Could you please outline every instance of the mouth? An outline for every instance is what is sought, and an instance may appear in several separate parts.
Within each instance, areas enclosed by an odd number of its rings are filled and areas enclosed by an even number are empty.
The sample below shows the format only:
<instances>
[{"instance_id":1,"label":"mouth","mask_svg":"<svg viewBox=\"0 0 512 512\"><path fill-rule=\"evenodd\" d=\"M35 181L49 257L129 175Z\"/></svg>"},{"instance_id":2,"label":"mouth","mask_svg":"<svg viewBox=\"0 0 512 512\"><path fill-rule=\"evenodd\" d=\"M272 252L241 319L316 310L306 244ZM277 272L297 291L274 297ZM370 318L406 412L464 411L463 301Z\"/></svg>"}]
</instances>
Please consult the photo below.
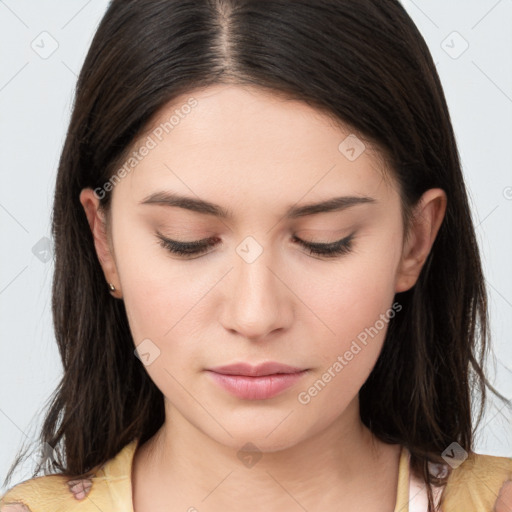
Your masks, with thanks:
<instances>
[{"instance_id":1,"label":"mouth","mask_svg":"<svg viewBox=\"0 0 512 512\"><path fill-rule=\"evenodd\" d=\"M208 369L206 371L211 377L214 383L238 398L248 400L262 400L269 399L280 394L294 385L308 373L310 369L302 369L277 363L267 363L257 366L252 366L245 363L236 363L238 364Z\"/></svg>"},{"instance_id":2,"label":"mouth","mask_svg":"<svg viewBox=\"0 0 512 512\"><path fill-rule=\"evenodd\" d=\"M255 377L268 376L273 375L298 373L306 370L305 369L276 362L266 362L256 365L252 365L249 363L243 362L239 362L233 364L209 368L208 371L212 371L219 374L228 375L233 375Z\"/></svg>"}]
</instances>

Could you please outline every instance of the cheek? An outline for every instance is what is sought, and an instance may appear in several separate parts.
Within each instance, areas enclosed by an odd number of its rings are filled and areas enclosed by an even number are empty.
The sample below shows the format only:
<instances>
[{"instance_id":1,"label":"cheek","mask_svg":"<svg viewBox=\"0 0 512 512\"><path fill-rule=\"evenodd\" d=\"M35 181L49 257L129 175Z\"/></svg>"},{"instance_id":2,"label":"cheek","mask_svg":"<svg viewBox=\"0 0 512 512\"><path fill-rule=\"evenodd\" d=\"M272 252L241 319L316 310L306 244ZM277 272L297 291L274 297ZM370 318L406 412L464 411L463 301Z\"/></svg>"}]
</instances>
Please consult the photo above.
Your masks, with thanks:
<instances>
[{"instance_id":1,"label":"cheek","mask_svg":"<svg viewBox=\"0 0 512 512\"><path fill-rule=\"evenodd\" d=\"M114 238L117 268L122 286L123 299L133 338L136 345L146 338L152 339L160 346L162 340L169 338L181 327L180 321L190 309L199 292L195 289L201 288L201 284L189 277L180 262L171 260L159 245L155 236L146 228L138 227L135 219L127 219L126 222L118 222L115 226Z\"/></svg>"},{"instance_id":2,"label":"cheek","mask_svg":"<svg viewBox=\"0 0 512 512\"><path fill-rule=\"evenodd\" d=\"M369 246L332 265L329 271L319 272L316 278L309 280L300 293L307 298L307 304L321 322L315 318L309 323L313 326L310 338L316 340L316 354L321 362L321 368L315 375L318 391L312 390L313 395L316 391L323 398L315 399L318 403L327 403L335 394L337 403L342 409L354 397L369 375L379 356L390 320L400 314L401 306L394 301L394 278L398 261L398 252L393 248L399 246L400 238L387 240L377 239Z\"/></svg>"},{"instance_id":3,"label":"cheek","mask_svg":"<svg viewBox=\"0 0 512 512\"><path fill-rule=\"evenodd\" d=\"M355 337L360 333L374 325L392 304L395 293L394 285L399 256L397 249L400 241L399 237L374 237L368 236L366 240L361 241L354 251L336 262L328 263L315 263L316 269L311 271L311 279L295 280L297 288L304 301L326 326L324 339L332 341L332 347L339 347L349 339ZM322 322L317 322L320 327Z\"/></svg>"},{"instance_id":4,"label":"cheek","mask_svg":"<svg viewBox=\"0 0 512 512\"><path fill-rule=\"evenodd\" d=\"M157 387L168 397L173 397L173 401L187 400L179 383L184 380L183 371L193 372L200 363L200 348L197 340L201 340L201 333L198 328L199 323L193 320L200 309L200 301L208 287L208 279L200 280L190 278L183 270L183 266L169 260L162 249L157 250L151 242L146 244L146 249L135 248L126 258L121 258L118 265L122 283L123 298L132 337L148 374ZM153 255L162 251L158 258ZM148 358L145 362L145 354L149 354Z\"/></svg>"}]
</instances>

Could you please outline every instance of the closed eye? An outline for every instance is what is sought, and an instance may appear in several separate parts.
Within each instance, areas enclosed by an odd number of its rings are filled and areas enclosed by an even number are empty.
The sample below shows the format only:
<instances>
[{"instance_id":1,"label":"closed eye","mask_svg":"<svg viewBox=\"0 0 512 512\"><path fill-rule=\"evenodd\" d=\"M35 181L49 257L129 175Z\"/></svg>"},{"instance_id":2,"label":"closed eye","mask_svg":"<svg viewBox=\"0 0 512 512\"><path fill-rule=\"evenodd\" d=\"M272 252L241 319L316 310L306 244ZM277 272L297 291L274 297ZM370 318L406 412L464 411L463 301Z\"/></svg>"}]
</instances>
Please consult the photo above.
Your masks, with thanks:
<instances>
[{"instance_id":1,"label":"closed eye","mask_svg":"<svg viewBox=\"0 0 512 512\"><path fill-rule=\"evenodd\" d=\"M354 236L354 232L352 234L340 240L330 243L320 243L306 242L293 235L293 240L297 242L307 250L309 254L327 257L335 257L339 255L349 253L352 248L352 243Z\"/></svg>"},{"instance_id":2,"label":"closed eye","mask_svg":"<svg viewBox=\"0 0 512 512\"><path fill-rule=\"evenodd\" d=\"M157 232L157 237L161 246L170 252L176 255L186 257L197 256L206 252L208 248L216 245L221 241L217 238L211 238L188 242L182 242L170 239ZM352 249L352 245L354 237L354 232L348 236L340 240L330 243L315 243L302 240L295 236L292 237L293 241L304 247L309 254L328 258L332 258L340 255L349 253Z\"/></svg>"}]
</instances>

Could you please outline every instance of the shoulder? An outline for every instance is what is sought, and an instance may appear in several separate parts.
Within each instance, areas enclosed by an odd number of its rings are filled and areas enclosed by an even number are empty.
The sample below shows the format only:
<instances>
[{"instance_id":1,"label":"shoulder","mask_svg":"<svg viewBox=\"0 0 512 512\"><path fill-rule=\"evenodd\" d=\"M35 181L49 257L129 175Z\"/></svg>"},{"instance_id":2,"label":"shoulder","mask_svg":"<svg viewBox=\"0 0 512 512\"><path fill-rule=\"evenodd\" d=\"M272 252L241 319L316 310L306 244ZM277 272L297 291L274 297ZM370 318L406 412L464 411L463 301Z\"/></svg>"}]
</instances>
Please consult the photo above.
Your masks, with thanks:
<instances>
[{"instance_id":1,"label":"shoulder","mask_svg":"<svg viewBox=\"0 0 512 512\"><path fill-rule=\"evenodd\" d=\"M8 490L0 499L0 512L8 512L27 511L34 512L38 510L45 511L53 510L57 511L70 509L70 505L74 505L74 497L67 483L68 479L62 475L46 475L21 482Z\"/></svg>"},{"instance_id":2,"label":"shoulder","mask_svg":"<svg viewBox=\"0 0 512 512\"><path fill-rule=\"evenodd\" d=\"M508 512L512 511L512 458L473 453L470 453L464 462L451 470L442 498L441 507L443 512L469 512L476 511Z\"/></svg>"},{"instance_id":3,"label":"shoulder","mask_svg":"<svg viewBox=\"0 0 512 512\"><path fill-rule=\"evenodd\" d=\"M95 487L95 498L105 493L106 489L101 483L95 482L96 476L78 481L74 481L63 475L56 474L42 476L21 482L8 490L0 498L0 512L59 512L79 510L85 512L98 509L91 507L90 499L81 501L92 489L91 484ZM78 488L84 491L81 494Z\"/></svg>"},{"instance_id":4,"label":"shoulder","mask_svg":"<svg viewBox=\"0 0 512 512\"><path fill-rule=\"evenodd\" d=\"M125 446L120 452L87 478L73 480L62 474L56 474L41 476L24 481L7 490L0 498L0 512L88 512L128 510L131 508L131 467L133 454L137 444L137 440Z\"/></svg>"}]
</instances>

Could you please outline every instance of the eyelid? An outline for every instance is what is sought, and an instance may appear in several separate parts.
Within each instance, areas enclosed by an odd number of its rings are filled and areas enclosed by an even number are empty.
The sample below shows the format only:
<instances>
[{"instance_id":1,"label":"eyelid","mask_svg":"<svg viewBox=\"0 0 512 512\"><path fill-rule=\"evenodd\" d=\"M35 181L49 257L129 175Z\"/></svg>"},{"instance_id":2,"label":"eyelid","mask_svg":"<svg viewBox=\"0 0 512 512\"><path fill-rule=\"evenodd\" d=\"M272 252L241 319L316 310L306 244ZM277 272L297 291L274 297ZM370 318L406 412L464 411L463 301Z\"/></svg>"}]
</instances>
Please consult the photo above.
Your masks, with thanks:
<instances>
[{"instance_id":1,"label":"eyelid","mask_svg":"<svg viewBox=\"0 0 512 512\"><path fill-rule=\"evenodd\" d=\"M161 246L171 253L187 259L194 259L206 253L209 246L218 244L218 237L212 237L188 242L184 242L167 238L157 231L157 237ZM336 241L327 243L313 242L308 242L301 239L294 235L292 236L292 240L299 243L309 254L318 257L328 259L333 259L347 253L352 252L352 244L355 234L355 230L349 235Z\"/></svg>"},{"instance_id":2,"label":"eyelid","mask_svg":"<svg viewBox=\"0 0 512 512\"><path fill-rule=\"evenodd\" d=\"M194 255L205 252L208 247L216 244L219 239L216 237L210 237L192 241L184 241L174 240L166 237L157 231L157 237L161 246L172 252Z\"/></svg>"},{"instance_id":3,"label":"eyelid","mask_svg":"<svg viewBox=\"0 0 512 512\"><path fill-rule=\"evenodd\" d=\"M312 246L325 247L334 247L342 243L350 241L353 237L355 233L352 233L340 239L337 239L331 242L316 242L308 240L305 240L295 235L292 236L292 240Z\"/></svg>"},{"instance_id":4,"label":"eyelid","mask_svg":"<svg viewBox=\"0 0 512 512\"><path fill-rule=\"evenodd\" d=\"M335 240L337 241L327 243L313 242L307 242L293 235L294 240L299 242L310 254L315 254L318 256L326 258L333 258L349 252L352 250L352 245L355 235L355 231L349 235L341 239Z\"/></svg>"},{"instance_id":5,"label":"eyelid","mask_svg":"<svg viewBox=\"0 0 512 512\"><path fill-rule=\"evenodd\" d=\"M214 237L209 237L197 240L185 241L178 240L167 237L157 232L157 236L159 239L169 243L181 246L192 247L196 246L198 247L206 244L211 245L218 238ZM294 241L312 246L326 247L339 245L340 243L349 241L353 237L354 233L351 234L341 239L337 239L332 242L316 242L305 240L295 235L292 235L292 240Z\"/></svg>"}]
</instances>

